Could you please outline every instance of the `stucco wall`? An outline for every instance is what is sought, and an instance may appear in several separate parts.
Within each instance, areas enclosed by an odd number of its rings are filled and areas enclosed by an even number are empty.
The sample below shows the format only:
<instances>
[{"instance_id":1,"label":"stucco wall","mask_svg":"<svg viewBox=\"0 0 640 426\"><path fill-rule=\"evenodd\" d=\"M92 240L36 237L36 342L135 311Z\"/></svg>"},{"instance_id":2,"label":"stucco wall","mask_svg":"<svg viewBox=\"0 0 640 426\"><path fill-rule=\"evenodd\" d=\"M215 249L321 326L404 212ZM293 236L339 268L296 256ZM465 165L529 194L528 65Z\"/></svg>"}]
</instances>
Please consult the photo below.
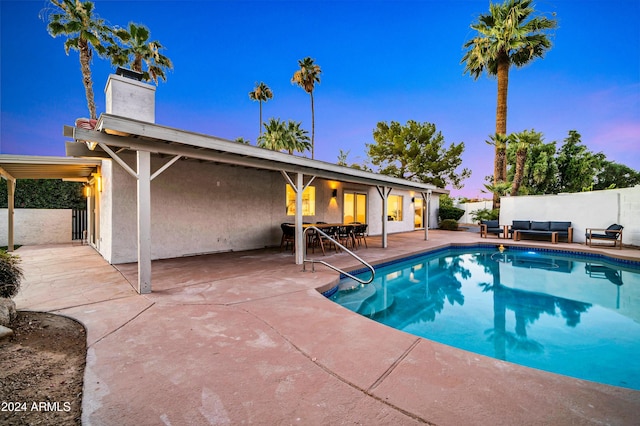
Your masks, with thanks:
<instances>
[{"instance_id":1,"label":"stucco wall","mask_svg":"<svg viewBox=\"0 0 640 426\"><path fill-rule=\"evenodd\" d=\"M484 209L492 210L493 204L492 200L486 200L484 201L464 203L454 206L456 207L465 210L465 214L458 220L458 223L463 224L467 224L476 223L472 217L472 212Z\"/></svg>"},{"instance_id":2,"label":"stucco wall","mask_svg":"<svg viewBox=\"0 0 640 426\"><path fill-rule=\"evenodd\" d=\"M72 209L14 209L14 244L19 245L30 245L53 244L68 243L72 241ZM8 209L0 209L0 242L0 246L4 246L8 245Z\"/></svg>"},{"instance_id":3,"label":"stucco wall","mask_svg":"<svg viewBox=\"0 0 640 426\"><path fill-rule=\"evenodd\" d=\"M574 242L585 242L585 228L605 228L614 223L624 225L623 238L623 243L640 246L640 186L631 188L553 195L505 197L501 197L500 224L511 224L513 220L533 220L544 221L548 220L565 221L571 221L574 231Z\"/></svg>"},{"instance_id":4,"label":"stucco wall","mask_svg":"<svg viewBox=\"0 0 640 426\"><path fill-rule=\"evenodd\" d=\"M152 246L152 259L159 259L214 252L247 250L280 245L281 234L280 223L295 221L294 217L286 214L285 180L279 172L191 161L178 161L151 182ZM101 220L99 251L112 264L137 261L136 180L119 165L108 159L102 167ZM368 193L368 211L369 235L381 234L381 200L375 188L320 179L315 179L312 184L316 189L316 216L303 216L305 222L325 221L329 223L342 222L342 201L344 190ZM413 209L410 192L395 191L391 193L404 195L404 220L400 222L389 222L388 233L413 230ZM135 155L126 154L121 157L135 170ZM161 167L167 161L153 157L152 172ZM338 190L336 199L331 197L333 188Z\"/></svg>"}]
</instances>

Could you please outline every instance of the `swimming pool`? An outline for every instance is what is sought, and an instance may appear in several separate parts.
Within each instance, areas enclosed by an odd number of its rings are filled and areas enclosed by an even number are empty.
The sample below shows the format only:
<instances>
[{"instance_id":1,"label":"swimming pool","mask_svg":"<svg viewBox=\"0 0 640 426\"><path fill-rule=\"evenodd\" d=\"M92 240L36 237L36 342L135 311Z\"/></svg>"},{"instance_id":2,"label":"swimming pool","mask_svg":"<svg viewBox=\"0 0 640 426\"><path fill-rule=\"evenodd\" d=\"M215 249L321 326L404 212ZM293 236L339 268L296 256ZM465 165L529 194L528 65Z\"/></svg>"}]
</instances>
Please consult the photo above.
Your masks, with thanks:
<instances>
[{"instance_id":1,"label":"swimming pool","mask_svg":"<svg viewBox=\"0 0 640 426\"><path fill-rule=\"evenodd\" d=\"M376 278L370 285L360 286L345 277L329 298L351 310L388 326L431 340L498 359L573 377L640 390L640 364L636 361L640 350L640 262L614 260L601 256L517 247L507 248L501 253L496 247L483 246L441 250L376 268Z\"/></svg>"}]
</instances>

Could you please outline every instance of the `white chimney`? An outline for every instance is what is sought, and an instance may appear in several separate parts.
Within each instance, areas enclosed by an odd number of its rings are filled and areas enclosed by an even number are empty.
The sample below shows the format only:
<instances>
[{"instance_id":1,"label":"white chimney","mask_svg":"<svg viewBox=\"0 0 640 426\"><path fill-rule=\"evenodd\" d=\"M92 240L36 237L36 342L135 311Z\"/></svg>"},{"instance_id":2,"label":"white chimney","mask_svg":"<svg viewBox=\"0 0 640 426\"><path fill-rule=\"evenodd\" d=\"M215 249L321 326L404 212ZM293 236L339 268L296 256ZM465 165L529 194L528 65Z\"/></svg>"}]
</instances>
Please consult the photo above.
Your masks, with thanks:
<instances>
[{"instance_id":1,"label":"white chimney","mask_svg":"<svg viewBox=\"0 0 640 426\"><path fill-rule=\"evenodd\" d=\"M139 74L129 70L118 68L117 74L111 74L108 79L105 89L106 101L106 113L151 123L155 123L155 96L156 86L138 81L135 77Z\"/></svg>"}]
</instances>

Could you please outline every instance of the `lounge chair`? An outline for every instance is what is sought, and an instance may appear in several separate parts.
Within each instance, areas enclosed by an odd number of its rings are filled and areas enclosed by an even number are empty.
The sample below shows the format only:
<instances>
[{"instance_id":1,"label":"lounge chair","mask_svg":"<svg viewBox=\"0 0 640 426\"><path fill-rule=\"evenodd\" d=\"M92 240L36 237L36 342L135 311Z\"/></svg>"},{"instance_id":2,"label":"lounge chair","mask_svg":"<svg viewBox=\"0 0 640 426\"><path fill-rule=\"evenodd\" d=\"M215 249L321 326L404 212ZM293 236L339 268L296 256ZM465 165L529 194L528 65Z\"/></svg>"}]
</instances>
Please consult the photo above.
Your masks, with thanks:
<instances>
[{"instance_id":1,"label":"lounge chair","mask_svg":"<svg viewBox=\"0 0 640 426\"><path fill-rule=\"evenodd\" d=\"M506 237L503 227L500 227L498 220L482 220L480 226L480 235L482 238L486 238L488 234L495 234L500 238L501 236Z\"/></svg>"},{"instance_id":2,"label":"lounge chair","mask_svg":"<svg viewBox=\"0 0 640 426\"><path fill-rule=\"evenodd\" d=\"M613 224L605 229L591 228L587 228L585 232L586 242L591 248L593 240L603 241L608 242L613 242L613 245L610 247L616 247L617 244L621 250L622 248L622 235L623 225Z\"/></svg>"}]
</instances>

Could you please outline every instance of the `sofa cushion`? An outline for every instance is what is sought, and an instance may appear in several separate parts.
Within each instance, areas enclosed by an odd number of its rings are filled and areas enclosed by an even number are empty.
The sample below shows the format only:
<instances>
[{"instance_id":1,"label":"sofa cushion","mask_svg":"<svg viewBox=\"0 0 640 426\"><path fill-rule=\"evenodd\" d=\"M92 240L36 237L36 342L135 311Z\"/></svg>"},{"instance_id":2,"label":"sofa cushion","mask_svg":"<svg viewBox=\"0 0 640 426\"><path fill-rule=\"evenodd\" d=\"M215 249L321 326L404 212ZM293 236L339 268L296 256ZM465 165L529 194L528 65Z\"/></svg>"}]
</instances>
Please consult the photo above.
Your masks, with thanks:
<instances>
[{"instance_id":1,"label":"sofa cushion","mask_svg":"<svg viewBox=\"0 0 640 426\"><path fill-rule=\"evenodd\" d=\"M623 229L623 226L617 224L613 224L608 227L606 231L605 229L605 234L609 235L610 237L614 237L618 235L618 232L609 232L612 231L619 231Z\"/></svg>"},{"instance_id":2,"label":"sofa cushion","mask_svg":"<svg viewBox=\"0 0 640 426\"><path fill-rule=\"evenodd\" d=\"M531 230L540 231L549 231L549 227L550 223L548 222L549 221L545 222L532 221L531 224Z\"/></svg>"},{"instance_id":3,"label":"sofa cushion","mask_svg":"<svg viewBox=\"0 0 640 426\"><path fill-rule=\"evenodd\" d=\"M571 227L571 222L561 221L551 221L550 224L550 228L549 226L550 231L567 232L568 232L568 228Z\"/></svg>"},{"instance_id":4,"label":"sofa cushion","mask_svg":"<svg viewBox=\"0 0 640 426\"><path fill-rule=\"evenodd\" d=\"M486 228L499 228L499 221L497 220L484 220L480 222L488 227Z\"/></svg>"},{"instance_id":5,"label":"sofa cushion","mask_svg":"<svg viewBox=\"0 0 640 426\"><path fill-rule=\"evenodd\" d=\"M512 230L529 230L530 228L530 223L529 221L517 220L513 220L512 225Z\"/></svg>"}]
</instances>

